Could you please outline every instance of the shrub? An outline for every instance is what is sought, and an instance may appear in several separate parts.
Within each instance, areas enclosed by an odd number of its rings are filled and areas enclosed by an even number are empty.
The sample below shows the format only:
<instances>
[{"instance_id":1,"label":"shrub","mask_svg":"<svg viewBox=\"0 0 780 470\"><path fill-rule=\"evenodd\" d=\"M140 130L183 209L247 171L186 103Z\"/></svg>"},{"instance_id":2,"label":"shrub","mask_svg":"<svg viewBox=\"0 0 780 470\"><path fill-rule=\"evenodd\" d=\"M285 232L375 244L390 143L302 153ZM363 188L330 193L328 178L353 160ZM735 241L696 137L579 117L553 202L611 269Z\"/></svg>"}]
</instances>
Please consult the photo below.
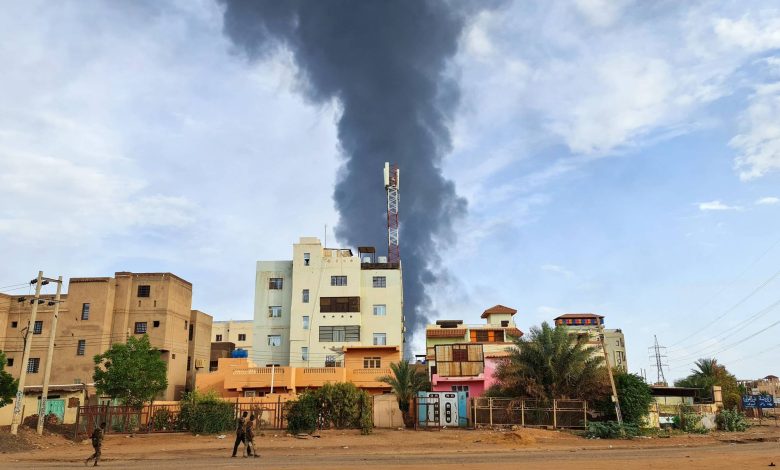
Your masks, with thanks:
<instances>
[{"instance_id":1,"label":"shrub","mask_svg":"<svg viewBox=\"0 0 780 470\"><path fill-rule=\"evenodd\" d=\"M298 400L287 402L285 408L288 425L288 431L293 434L313 432L316 428L334 428L338 429L353 428L359 428L364 435L370 433L373 427L372 413L370 399L368 393L355 387L353 383L326 384L318 389L305 391L299 396Z\"/></svg>"},{"instance_id":2,"label":"shrub","mask_svg":"<svg viewBox=\"0 0 780 470\"><path fill-rule=\"evenodd\" d=\"M720 430L731 432L741 432L746 430L749 426L744 414L735 408L731 410L723 409L716 417L716 422Z\"/></svg>"},{"instance_id":3,"label":"shrub","mask_svg":"<svg viewBox=\"0 0 780 470\"><path fill-rule=\"evenodd\" d=\"M193 433L207 434L216 433L232 430L235 425L235 408L233 404L222 399L213 391L202 393L195 391L185 395L181 403L181 409L179 419L179 427L188 430Z\"/></svg>"},{"instance_id":4,"label":"shrub","mask_svg":"<svg viewBox=\"0 0 780 470\"><path fill-rule=\"evenodd\" d=\"M590 438L613 439L624 437L628 438L637 436L640 434L640 430L637 425L630 423L624 423L621 429L619 422L613 421L608 421L604 422L593 422L589 423L588 430L585 435Z\"/></svg>"},{"instance_id":5,"label":"shrub","mask_svg":"<svg viewBox=\"0 0 780 470\"><path fill-rule=\"evenodd\" d=\"M175 422L173 414L166 408L162 408L155 411L152 417L152 428L155 430L166 430L175 428Z\"/></svg>"},{"instance_id":6,"label":"shrub","mask_svg":"<svg viewBox=\"0 0 780 470\"><path fill-rule=\"evenodd\" d=\"M700 414L696 413L685 407L681 408L681 414L673 417L673 423L674 427L687 433L702 434L708 433L708 431L701 423L702 418Z\"/></svg>"}]
</instances>

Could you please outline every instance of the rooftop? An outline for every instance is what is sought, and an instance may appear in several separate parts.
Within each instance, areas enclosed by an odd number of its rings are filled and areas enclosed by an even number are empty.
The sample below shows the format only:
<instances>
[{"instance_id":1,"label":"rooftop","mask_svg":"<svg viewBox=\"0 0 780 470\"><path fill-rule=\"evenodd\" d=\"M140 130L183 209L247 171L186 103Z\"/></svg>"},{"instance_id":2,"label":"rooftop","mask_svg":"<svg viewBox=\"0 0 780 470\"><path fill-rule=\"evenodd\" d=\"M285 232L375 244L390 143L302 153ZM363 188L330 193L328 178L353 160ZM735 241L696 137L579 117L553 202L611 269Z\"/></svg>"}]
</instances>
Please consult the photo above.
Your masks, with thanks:
<instances>
[{"instance_id":1,"label":"rooftop","mask_svg":"<svg viewBox=\"0 0 780 470\"><path fill-rule=\"evenodd\" d=\"M517 310L498 304L486 310L482 313L481 318L485 319L491 314L506 314L513 315L517 313Z\"/></svg>"},{"instance_id":2,"label":"rooftop","mask_svg":"<svg viewBox=\"0 0 780 470\"><path fill-rule=\"evenodd\" d=\"M591 313L568 313L559 316L555 318L555 320L559 319L578 318L599 318L603 320L604 316Z\"/></svg>"}]
</instances>

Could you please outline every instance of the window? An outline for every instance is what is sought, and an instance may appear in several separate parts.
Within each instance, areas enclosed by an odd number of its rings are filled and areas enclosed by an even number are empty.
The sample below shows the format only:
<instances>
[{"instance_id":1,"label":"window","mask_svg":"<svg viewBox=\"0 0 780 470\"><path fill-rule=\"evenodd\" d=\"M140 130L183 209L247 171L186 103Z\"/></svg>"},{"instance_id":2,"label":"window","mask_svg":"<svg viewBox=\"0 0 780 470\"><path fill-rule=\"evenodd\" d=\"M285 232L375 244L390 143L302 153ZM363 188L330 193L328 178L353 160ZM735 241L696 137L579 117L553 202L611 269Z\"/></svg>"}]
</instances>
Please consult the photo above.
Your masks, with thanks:
<instances>
[{"instance_id":1,"label":"window","mask_svg":"<svg viewBox=\"0 0 780 470\"><path fill-rule=\"evenodd\" d=\"M187 361L187 367L186 369L187 371L191 370L191 356L188 356Z\"/></svg>"},{"instance_id":2,"label":"window","mask_svg":"<svg viewBox=\"0 0 780 470\"><path fill-rule=\"evenodd\" d=\"M156 320L154 321L153 322L153 326L154 328L158 328L160 325L160 321Z\"/></svg>"},{"instance_id":3,"label":"window","mask_svg":"<svg viewBox=\"0 0 780 470\"><path fill-rule=\"evenodd\" d=\"M372 285L375 288L386 288L386 277L384 276L373 276L373 280Z\"/></svg>"},{"instance_id":4,"label":"window","mask_svg":"<svg viewBox=\"0 0 780 470\"><path fill-rule=\"evenodd\" d=\"M238 334L238 341L246 341L246 334Z\"/></svg>"},{"instance_id":5,"label":"window","mask_svg":"<svg viewBox=\"0 0 780 470\"><path fill-rule=\"evenodd\" d=\"M372 368L381 368L381 358L379 357L364 357L363 360L363 368L367 369Z\"/></svg>"},{"instance_id":6,"label":"window","mask_svg":"<svg viewBox=\"0 0 780 470\"><path fill-rule=\"evenodd\" d=\"M302 316L302 320L303 326L301 327L305 330L308 330L309 328L309 321L310 317L308 316Z\"/></svg>"},{"instance_id":7,"label":"window","mask_svg":"<svg viewBox=\"0 0 780 470\"><path fill-rule=\"evenodd\" d=\"M489 340L489 332L485 330L476 330L476 342L488 342Z\"/></svg>"},{"instance_id":8,"label":"window","mask_svg":"<svg viewBox=\"0 0 780 470\"><path fill-rule=\"evenodd\" d=\"M134 330L135 334L143 334L147 332L147 322L135 322L135 328Z\"/></svg>"},{"instance_id":9,"label":"window","mask_svg":"<svg viewBox=\"0 0 780 470\"><path fill-rule=\"evenodd\" d=\"M340 367L341 365L341 361L337 361L335 355L326 355L325 362L325 367Z\"/></svg>"},{"instance_id":10,"label":"window","mask_svg":"<svg viewBox=\"0 0 780 470\"><path fill-rule=\"evenodd\" d=\"M188 339L189 341L193 341L194 333L194 325L190 324L189 329L188 335Z\"/></svg>"},{"instance_id":11,"label":"window","mask_svg":"<svg viewBox=\"0 0 780 470\"><path fill-rule=\"evenodd\" d=\"M382 304L376 304L378 305L373 305L373 315L376 316L386 316L386 305Z\"/></svg>"},{"instance_id":12,"label":"window","mask_svg":"<svg viewBox=\"0 0 780 470\"><path fill-rule=\"evenodd\" d=\"M501 326L503 327L507 327L509 326L509 322L508 320L505 320L501 321Z\"/></svg>"},{"instance_id":13,"label":"window","mask_svg":"<svg viewBox=\"0 0 780 470\"><path fill-rule=\"evenodd\" d=\"M282 315L282 307L280 306L269 306L268 309L269 313L268 316L272 318L280 318Z\"/></svg>"},{"instance_id":14,"label":"window","mask_svg":"<svg viewBox=\"0 0 780 470\"><path fill-rule=\"evenodd\" d=\"M356 313L360 312L360 297L320 297L320 313L345 313L352 312Z\"/></svg>"},{"instance_id":15,"label":"window","mask_svg":"<svg viewBox=\"0 0 780 470\"><path fill-rule=\"evenodd\" d=\"M457 348L453 347L452 352L452 360L455 362L464 362L468 361L468 350L465 348Z\"/></svg>"},{"instance_id":16,"label":"window","mask_svg":"<svg viewBox=\"0 0 780 470\"><path fill-rule=\"evenodd\" d=\"M221 342L223 337L223 335L221 334L217 334L215 338L215 342Z\"/></svg>"},{"instance_id":17,"label":"window","mask_svg":"<svg viewBox=\"0 0 780 470\"><path fill-rule=\"evenodd\" d=\"M184 329L187 330L188 328L188 322L186 319L184 322Z\"/></svg>"},{"instance_id":18,"label":"window","mask_svg":"<svg viewBox=\"0 0 780 470\"><path fill-rule=\"evenodd\" d=\"M373 336L373 345L386 345L386 334L384 333L374 333Z\"/></svg>"},{"instance_id":19,"label":"window","mask_svg":"<svg viewBox=\"0 0 780 470\"><path fill-rule=\"evenodd\" d=\"M176 359L176 354L174 353L172 353L171 356L172 359Z\"/></svg>"},{"instance_id":20,"label":"window","mask_svg":"<svg viewBox=\"0 0 780 470\"><path fill-rule=\"evenodd\" d=\"M469 395L469 386L467 385L453 385L452 387L452 391L455 392L463 391L466 392L466 396L468 399Z\"/></svg>"},{"instance_id":21,"label":"window","mask_svg":"<svg viewBox=\"0 0 780 470\"><path fill-rule=\"evenodd\" d=\"M40 364L40 358L29 358L27 368L27 373L38 373Z\"/></svg>"},{"instance_id":22,"label":"window","mask_svg":"<svg viewBox=\"0 0 780 470\"><path fill-rule=\"evenodd\" d=\"M267 337L268 345L274 347L282 346L281 345L281 335L268 335Z\"/></svg>"},{"instance_id":23,"label":"window","mask_svg":"<svg viewBox=\"0 0 780 470\"><path fill-rule=\"evenodd\" d=\"M309 289L303 289L302 294L302 303L309 303Z\"/></svg>"},{"instance_id":24,"label":"window","mask_svg":"<svg viewBox=\"0 0 780 470\"><path fill-rule=\"evenodd\" d=\"M137 291L137 297L141 297L146 298L150 297L150 286L148 285L139 285Z\"/></svg>"},{"instance_id":25,"label":"window","mask_svg":"<svg viewBox=\"0 0 780 470\"><path fill-rule=\"evenodd\" d=\"M18 326L18 322L16 321L12 321L11 323L11 327L13 328L17 328Z\"/></svg>"},{"instance_id":26,"label":"window","mask_svg":"<svg viewBox=\"0 0 780 470\"><path fill-rule=\"evenodd\" d=\"M360 342L360 325L349 325L347 326L319 326L319 342Z\"/></svg>"},{"instance_id":27,"label":"window","mask_svg":"<svg viewBox=\"0 0 780 470\"><path fill-rule=\"evenodd\" d=\"M7 365L8 367L12 367L14 364L14 358L7 358Z\"/></svg>"},{"instance_id":28,"label":"window","mask_svg":"<svg viewBox=\"0 0 780 470\"><path fill-rule=\"evenodd\" d=\"M302 361L308 361L309 359L309 354L308 347L301 347L301 357Z\"/></svg>"},{"instance_id":29,"label":"window","mask_svg":"<svg viewBox=\"0 0 780 470\"><path fill-rule=\"evenodd\" d=\"M43 321L37 320L34 322L33 334L38 334L36 335L42 334L43 325Z\"/></svg>"},{"instance_id":30,"label":"window","mask_svg":"<svg viewBox=\"0 0 780 470\"><path fill-rule=\"evenodd\" d=\"M80 339L78 341L76 354L79 356L85 356L86 340Z\"/></svg>"},{"instance_id":31,"label":"window","mask_svg":"<svg viewBox=\"0 0 780 470\"><path fill-rule=\"evenodd\" d=\"M82 305L81 320L89 320L90 307L90 303L83 303Z\"/></svg>"},{"instance_id":32,"label":"window","mask_svg":"<svg viewBox=\"0 0 780 470\"><path fill-rule=\"evenodd\" d=\"M346 286L347 284L347 276L331 276L331 286Z\"/></svg>"},{"instance_id":33,"label":"window","mask_svg":"<svg viewBox=\"0 0 780 470\"><path fill-rule=\"evenodd\" d=\"M309 266L310 264L310 253L304 253L303 256L304 264L305 266Z\"/></svg>"},{"instance_id":34,"label":"window","mask_svg":"<svg viewBox=\"0 0 780 470\"><path fill-rule=\"evenodd\" d=\"M274 290L281 290L283 287L283 278L269 278L269 289Z\"/></svg>"}]
</instances>

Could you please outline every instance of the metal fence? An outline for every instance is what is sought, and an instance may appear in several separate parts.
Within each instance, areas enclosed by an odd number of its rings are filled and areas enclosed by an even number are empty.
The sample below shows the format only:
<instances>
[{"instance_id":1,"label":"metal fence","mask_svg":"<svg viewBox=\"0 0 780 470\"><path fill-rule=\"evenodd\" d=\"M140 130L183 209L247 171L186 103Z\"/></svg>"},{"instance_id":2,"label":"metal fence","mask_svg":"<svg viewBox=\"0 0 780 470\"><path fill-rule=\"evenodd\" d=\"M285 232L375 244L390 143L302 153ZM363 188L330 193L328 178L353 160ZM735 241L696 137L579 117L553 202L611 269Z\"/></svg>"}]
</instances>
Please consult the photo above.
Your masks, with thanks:
<instances>
[{"instance_id":1,"label":"metal fence","mask_svg":"<svg viewBox=\"0 0 780 470\"><path fill-rule=\"evenodd\" d=\"M472 425L477 426L511 426L534 427L563 428L587 428L587 402L579 400L560 400L544 401L531 399L493 398L482 397L473 399L471 408L472 416Z\"/></svg>"},{"instance_id":2,"label":"metal fence","mask_svg":"<svg viewBox=\"0 0 780 470\"><path fill-rule=\"evenodd\" d=\"M78 407L74 435L75 440L80 435L89 436L100 423L106 423L106 433L152 433L189 431L179 418L181 411L180 404L151 404L138 408L120 405L105 405L83 406ZM287 426L284 410L284 402L278 399L273 401L249 401L237 399L232 403L236 419L244 410L258 418L257 425L260 429L283 429Z\"/></svg>"}]
</instances>

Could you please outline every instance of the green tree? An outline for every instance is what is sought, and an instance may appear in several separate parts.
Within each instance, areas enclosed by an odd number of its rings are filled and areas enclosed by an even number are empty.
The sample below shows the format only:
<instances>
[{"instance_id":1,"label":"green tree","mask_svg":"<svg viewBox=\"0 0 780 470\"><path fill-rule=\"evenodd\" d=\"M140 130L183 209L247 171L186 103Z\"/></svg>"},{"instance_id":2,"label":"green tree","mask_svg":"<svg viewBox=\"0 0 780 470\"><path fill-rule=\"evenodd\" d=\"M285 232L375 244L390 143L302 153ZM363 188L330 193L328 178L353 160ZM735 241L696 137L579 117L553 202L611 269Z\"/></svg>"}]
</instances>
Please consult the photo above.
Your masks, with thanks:
<instances>
[{"instance_id":1,"label":"green tree","mask_svg":"<svg viewBox=\"0 0 780 470\"><path fill-rule=\"evenodd\" d=\"M378 380L391 386L393 392L395 393L404 422L407 427L413 426L410 413L410 402L416 396L419 391L430 391L430 384L427 373L424 369L402 360L397 363L389 364L393 375L381 376Z\"/></svg>"},{"instance_id":2,"label":"green tree","mask_svg":"<svg viewBox=\"0 0 780 470\"><path fill-rule=\"evenodd\" d=\"M117 343L104 353L94 357L95 368L93 378L98 393L121 400L124 404L138 408L153 400L155 396L167 388L167 366L160 356L160 351L151 346L148 335L139 338L131 336L125 344Z\"/></svg>"},{"instance_id":3,"label":"green tree","mask_svg":"<svg viewBox=\"0 0 780 470\"><path fill-rule=\"evenodd\" d=\"M10 373L6 372L4 368L7 362L5 354L0 351L0 408L10 404L13 400L18 390L18 380L13 378Z\"/></svg>"},{"instance_id":4,"label":"green tree","mask_svg":"<svg viewBox=\"0 0 780 470\"><path fill-rule=\"evenodd\" d=\"M740 387L737 382L736 377L714 358L702 358L695 362L696 368L691 370L691 374L684 378L675 382L675 385L679 387L688 387L701 389L703 398L713 399L712 387L716 385L721 387L724 408L731 409L739 405L740 399Z\"/></svg>"},{"instance_id":5,"label":"green tree","mask_svg":"<svg viewBox=\"0 0 780 470\"><path fill-rule=\"evenodd\" d=\"M528 336L515 341L517 347L506 360L499 364L494 375L497 381L497 389L490 390L492 394L517 397L528 397L547 400L563 398L592 400L608 395L608 381L602 355L593 355L593 348L588 346L588 335L580 335L570 332L563 326L552 327L545 322L539 327L532 327Z\"/></svg>"},{"instance_id":6,"label":"green tree","mask_svg":"<svg viewBox=\"0 0 780 470\"><path fill-rule=\"evenodd\" d=\"M653 401L650 388L639 375L621 372L614 375L615 382L619 400L622 418L625 423L640 426L643 424L643 418L648 415L650 406ZM615 419L615 411L613 402L608 398L599 404L599 409L612 419Z\"/></svg>"}]
</instances>

